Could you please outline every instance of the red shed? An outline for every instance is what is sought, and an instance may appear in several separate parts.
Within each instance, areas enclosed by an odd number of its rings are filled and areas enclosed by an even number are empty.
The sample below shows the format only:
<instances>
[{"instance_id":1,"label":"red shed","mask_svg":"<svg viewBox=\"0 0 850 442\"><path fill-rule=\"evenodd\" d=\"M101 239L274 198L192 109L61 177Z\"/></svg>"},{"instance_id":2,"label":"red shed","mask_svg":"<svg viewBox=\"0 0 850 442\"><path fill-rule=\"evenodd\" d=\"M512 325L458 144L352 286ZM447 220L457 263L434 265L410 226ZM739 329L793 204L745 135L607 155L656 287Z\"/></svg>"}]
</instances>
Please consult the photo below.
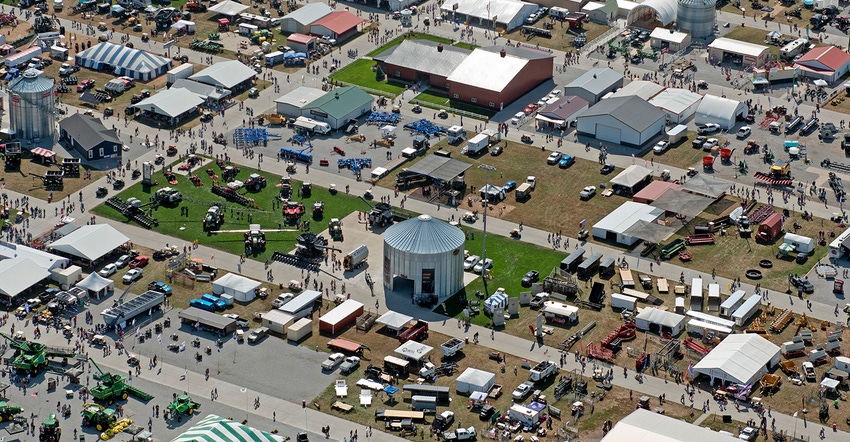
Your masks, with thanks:
<instances>
[{"instance_id":1,"label":"red shed","mask_svg":"<svg viewBox=\"0 0 850 442\"><path fill-rule=\"evenodd\" d=\"M776 238L783 230L782 221L782 215L779 213L773 213L759 225L757 239L765 242L769 242Z\"/></svg>"},{"instance_id":2,"label":"red shed","mask_svg":"<svg viewBox=\"0 0 850 442\"><path fill-rule=\"evenodd\" d=\"M320 332L334 335L342 331L356 320L364 311L364 305L357 301L349 299L319 318L319 322Z\"/></svg>"}]
</instances>

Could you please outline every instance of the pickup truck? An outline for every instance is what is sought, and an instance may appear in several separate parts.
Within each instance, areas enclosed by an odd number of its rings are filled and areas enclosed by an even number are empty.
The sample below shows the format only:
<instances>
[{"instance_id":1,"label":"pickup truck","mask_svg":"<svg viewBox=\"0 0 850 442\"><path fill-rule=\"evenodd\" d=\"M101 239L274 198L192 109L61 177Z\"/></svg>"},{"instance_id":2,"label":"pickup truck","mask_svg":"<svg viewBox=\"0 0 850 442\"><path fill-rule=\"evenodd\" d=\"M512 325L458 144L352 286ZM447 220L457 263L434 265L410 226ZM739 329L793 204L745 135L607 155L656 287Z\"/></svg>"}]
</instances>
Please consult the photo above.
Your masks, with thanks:
<instances>
[{"instance_id":1,"label":"pickup truck","mask_svg":"<svg viewBox=\"0 0 850 442\"><path fill-rule=\"evenodd\" d=\"M543 306L545 302L549 300L549 294L544 292L535 294L530 303L530 307L535 309Z\"/></svg>"},{"instance_id":2,"label":"pickup truck","mask_svg":"<svg viewBox=\"0 0 850 442\"><path fill-rule=\"evenodd\" d=\"M454 431L444 433L443 436L445 440L472 440L476 439L477 435L476 431L474 427L469 427L467 428L459 428Z\"/></svg>"},{"instance_id":3,"label":"pickup truck","mask_svg":"<svg viewBox=\"0 0 850 442\"><path fill-rule=\"evenodd\" d=\"M258 342L268 335L269 329L265 327L260 327L253 330L249 333L248 340L249 343L254 343Z\"/></svg>"},{"instance_id":4,"label":"pickup truck","mask_svg":"<svg viewBox=\"0 0 850 442\"><path fill-rule=\"evenodd\" d=\"M435 416L434 420L432 423L431 428L437 431L443 431L450 427L454 421L454 412L447 410Z\"/></svg>"}]
</instances>

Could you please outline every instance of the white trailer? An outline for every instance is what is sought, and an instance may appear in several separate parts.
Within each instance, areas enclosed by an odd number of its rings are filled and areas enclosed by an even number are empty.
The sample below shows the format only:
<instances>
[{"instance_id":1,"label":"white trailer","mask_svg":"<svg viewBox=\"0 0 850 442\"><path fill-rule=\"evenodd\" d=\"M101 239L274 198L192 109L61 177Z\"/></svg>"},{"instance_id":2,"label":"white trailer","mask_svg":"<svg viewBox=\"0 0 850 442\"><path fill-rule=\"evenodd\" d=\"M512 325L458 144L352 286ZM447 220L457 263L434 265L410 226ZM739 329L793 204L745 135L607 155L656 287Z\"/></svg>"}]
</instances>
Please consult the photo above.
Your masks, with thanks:
<instances>
[{"instance_id":1,"label":"white trailer","mask_svg":"<svg viewBox=\"0 0 850 442\"><path fill-rule=\"evenodd\" d=\"M742 290L737 290L728 298L720 305L720 316L725 317L730 317L735 310L743 304L746 292Z\"/></svg>"},{"instance_id":2,"label":"white trailer","mask_svg":"<svg viewBox=\"0 0 850 442\"><path fill-rule=\"evenodd\" d=\"M611 296L611 301L610 301L612 309L618 309L634 311L636 310L636 306L637 298L623 294L613 293Z\"/></svg>"},{"instance_id":3,"label":"white trailer","mask_svg":"<svg viewBox=\"0 0 850 442\"><path fill-rule=\"evenodd\" d=\"M346 271L351 271L363 265L366 261L368 257L369 253L367 246L362 244L351 252L345 255L343 261L343 266Z\"/></svg>"},{"instance_id":4,"label":"white trailer","mask_svg":"<svg viewBox=\"0 0 850 442\"><path fill-rule=\"evenodd\" d=\"M167 83L169 86L176 82L179 79L185 79L193 75L194 71L194 65L191 63L186 63L167 71Z\"/></svg>"},{"instance_id":5,"label":"white trailer","mask_svg":"<svg viewBox=\"0 0 850 442\"><path fill-rule=\"evenodd\" d=\"M780 349L782 355L788 357L792 357L796 354L802 352L805 348L805 344L802 338L798 336L794 336L791 341L784 342L781 346Z\"/></svg>"},{"instance_id":6,"label":"white trailer","mask_svg":"<svg viewBox=\"0 0 850 442\"><path fill-rule=\"evenodd\" d=\"M758 295L752 295L732 314L732 318L737 326L743 326L756 312L760 308L761 302L761 297Z\"/></svg>"},{"instance_id":7,"label":"white trailer","mask_svg":"<svg viewBox=\"0 0 850 442\"><path fill-rule=\"evenodd\" d=\"M702 311L703 299L703 293L702 278L693 278L692 281L690 299L690 306L691 310Z\"/></svg>"},{"instance_id":8,"label":"white trailer","mask_svg":"<svg viewBox=\"0 0 850 442\"><path fill-rule=\"evenodd\" d=\"M101 312L105 323L110 327L123 322L128 322L139 315L160 308L165 298L163 293L155 291L146 291L146 292L115 307L107 308Z\"/></svg>"},{"instance_id":9,"label":"white trailer","mask_svg":"<svg viewBox=\"0 0 850 442\"><path fill-rule=\"evenodd\" d=\"M470 155L470 156L479 154L482 150L486 150L489 146L489 137L482 133L480 133L469 139L466 145L461 149L460 153L463 155Z\"/></svg>"},{"instance_id":10,"label":"white trailer","mask_svg":"<svg viewBox=\"0 0 850 442\"><path fill-rule=\"evenodd\" d=\"M465 346L465 341L457 338L452 338L447 341L441 345L440 349L444 357L454 357L458 351L462 350Z\"/></svg>"},{"instance_id":11,"label":"white trailer","mask_svg":"<svg viewBox=\"0 0 850 442\"><path fill-rule=\"evenodd\" d=\"M837 260L844 256L850 248L850 227L829 244L829 258L833 260Z\"/></svg>"},{"instance_id":12,"label":"white trailer","mask_svg":"<svg viewBox=\"0 0 850 442\"><path fill-rule=\"evenodd\" d=\"M707 286L708 288L707 311L718 311L720 307L721 302L720 293L720 287L718 283L712 283Z\"/></svg>"}]
</instances>

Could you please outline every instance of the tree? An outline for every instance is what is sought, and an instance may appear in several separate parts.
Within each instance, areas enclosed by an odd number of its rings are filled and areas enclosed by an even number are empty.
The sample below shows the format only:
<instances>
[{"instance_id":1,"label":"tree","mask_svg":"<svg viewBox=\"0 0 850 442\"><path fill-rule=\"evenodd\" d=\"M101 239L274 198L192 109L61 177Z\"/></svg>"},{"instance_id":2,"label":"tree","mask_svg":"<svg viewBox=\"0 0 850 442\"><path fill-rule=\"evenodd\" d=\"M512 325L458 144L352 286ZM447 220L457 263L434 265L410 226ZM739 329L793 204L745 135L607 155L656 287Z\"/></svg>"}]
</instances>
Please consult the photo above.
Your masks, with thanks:
<instances>
[{"instance_id":1,"label":"tree","mask_svg":"<svg viewBox=\"0 0 850 442\"><path fill-rule=\"evenodd\" d=\"M386 78L386 74L384 70L381 66L378 66L376 70L376 81L384 81Z\"/></svg>"}]
</instances>

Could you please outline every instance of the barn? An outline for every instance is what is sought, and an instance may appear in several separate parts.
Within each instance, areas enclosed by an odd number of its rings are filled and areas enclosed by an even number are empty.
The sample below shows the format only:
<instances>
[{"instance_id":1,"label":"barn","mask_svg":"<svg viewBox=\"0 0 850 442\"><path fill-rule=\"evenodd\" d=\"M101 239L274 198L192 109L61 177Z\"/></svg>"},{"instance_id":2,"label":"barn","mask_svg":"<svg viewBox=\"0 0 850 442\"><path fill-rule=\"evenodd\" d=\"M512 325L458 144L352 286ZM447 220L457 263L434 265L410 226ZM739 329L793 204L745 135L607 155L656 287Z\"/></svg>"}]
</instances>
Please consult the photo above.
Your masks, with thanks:
<instances>
[{"instance_id":1,"label":"barn","mask_svg":"<svg viewBox=\"0 0 850 442\"><path fill-rule=\"evenodd\" d=\"M813 79L821 79L831 84L844 76L850 69L850 54L835 46L829 45L815 48L804 54L801 58L796 61L796 66L800 67L801 75Z\"/></svg>"},{"instance_id":2,"label":"barn","mask_svg":"<svg viewBox=\"0 0 850 442\"><path fill-rule=\"evenodd\" d=\"M429 40L404 40L401 44L388 49L373 58L381 66L388 77L411 82L420 82L424 85L429 85L436 88L449 90L447 79L472 51L450 45L445 45Z\"/></svg>"},{"instance_id":3,"label":"barn","mask_svg":"<svg viewBox=\"0 0 850 442\"><path fill-rule=\"evenodd\" d=\"M607 94L623 87L624 81L623 75L609 68L595 68L588 71L568 84L564 88L564 96L578 96L593 104L598 102Z\"/></svg>"},{"instance_id":4,"label":"barn","mask_svg":"<svg viewBox=\"0 0 850 442\"><path fill-rule=\"evenodd\" d=\"M601 101L577 117L577 134L590 136L598 140L623 145L637 147L644 145L653 140L665 130L666 114L662 111L641 98L636 96L611 98Z\"/></svg>"},{"instance_id":5,"label":"barn","mask_svg":"<svg viewBox=\"0 0 850 442\"><path fill-rule=\"evenodd\" d=\"M339 11L334 11L315 21L310 26L310 33L315 35L324 36L338 40L338 43L349 38L361 30L361 26L365 21L358 16L348 11L341 10Z\"/></svg>"}]
</instances>

